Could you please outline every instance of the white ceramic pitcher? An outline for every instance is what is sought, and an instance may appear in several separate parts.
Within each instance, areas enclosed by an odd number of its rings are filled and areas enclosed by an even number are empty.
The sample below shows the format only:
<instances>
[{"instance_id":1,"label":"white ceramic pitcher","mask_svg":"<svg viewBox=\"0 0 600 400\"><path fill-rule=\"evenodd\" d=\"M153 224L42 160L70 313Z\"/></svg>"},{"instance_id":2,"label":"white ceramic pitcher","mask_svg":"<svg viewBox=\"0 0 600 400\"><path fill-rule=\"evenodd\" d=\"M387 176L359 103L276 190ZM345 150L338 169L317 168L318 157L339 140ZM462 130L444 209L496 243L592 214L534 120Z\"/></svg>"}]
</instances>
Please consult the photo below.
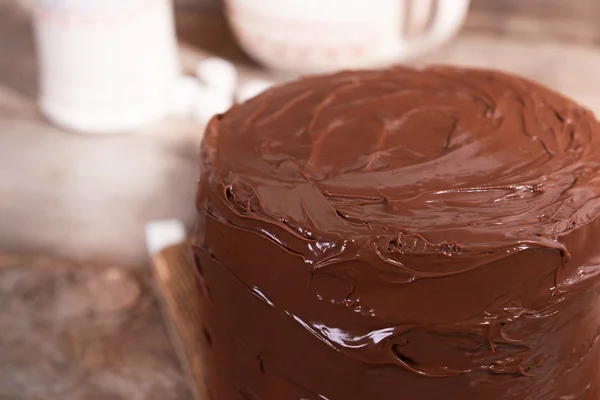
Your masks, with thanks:
<instances>
[{"instance_id":1,"label":"white ceramic pitcher","mask_svg":"<svg viewBox=\"0 0 600 400\"><path fill-rule=\"evenodd\" d=\"M258 61L271 68L300 72L307 72L366 67L411 59L432 49L451 38L462 25L469 6L469 0L226 0L227 14L234 33L244 49Z\"/></svg>"}]
</instances>

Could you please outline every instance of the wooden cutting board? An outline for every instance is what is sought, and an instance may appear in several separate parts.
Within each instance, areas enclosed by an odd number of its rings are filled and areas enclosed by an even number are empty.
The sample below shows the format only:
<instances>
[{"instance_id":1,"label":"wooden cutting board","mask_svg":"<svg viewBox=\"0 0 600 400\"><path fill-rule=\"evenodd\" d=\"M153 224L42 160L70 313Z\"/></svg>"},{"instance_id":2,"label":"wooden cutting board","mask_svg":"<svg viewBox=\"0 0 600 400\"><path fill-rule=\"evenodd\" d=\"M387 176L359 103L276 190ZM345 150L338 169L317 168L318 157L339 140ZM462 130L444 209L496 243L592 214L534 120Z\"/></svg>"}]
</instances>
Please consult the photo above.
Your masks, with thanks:
<instances>
[{"instance_id":1,"label":"wooden cutting board","mask_svg":"<svg viewBox=\"0 0 600 400\"><path fill-rule=\"evenodd\" d=\"M203 371L201 331L201 322L199 316L199 286L193 263L191 248L189 243L185 242L174 246L168 247L153 257L153 271L155 286L155 290L171 335L172 341L181 360L183 367L193 383L193 390L196 400L202 400L209 399L207 392Z\"/></svg>"}]
</instances>

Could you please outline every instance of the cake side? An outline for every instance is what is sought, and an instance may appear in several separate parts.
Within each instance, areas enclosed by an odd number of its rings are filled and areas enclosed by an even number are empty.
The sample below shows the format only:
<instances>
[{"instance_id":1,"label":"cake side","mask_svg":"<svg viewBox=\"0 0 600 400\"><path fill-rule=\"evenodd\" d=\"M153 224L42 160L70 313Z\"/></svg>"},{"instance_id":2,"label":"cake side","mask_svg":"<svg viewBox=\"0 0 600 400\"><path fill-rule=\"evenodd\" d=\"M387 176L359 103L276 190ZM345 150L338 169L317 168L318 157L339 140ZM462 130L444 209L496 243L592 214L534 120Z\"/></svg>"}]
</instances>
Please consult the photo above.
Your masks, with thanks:
<instances>
[{"instance_id":1,"label":"cake side","mask_svg":"<svg viewBox=\"0 0 600 400\"><path fill-rule=\"evenodd\" d=\"M598 369L600 322L593 309L600 290L595 268L600 247L597 243L600 183L599 125L590 112L558 94L517 77L490 71L438 68L421 71L397 68L384 71L358 71L304 79L272 90L213 119L205 135L197 205L199 213L195 252L204 292L202 314L212 347L211 376L215 399L397 399L436 399L444 395L465 399L549 399L559 395L581 400L599 394Z\"/></svg>"}]
</instances>

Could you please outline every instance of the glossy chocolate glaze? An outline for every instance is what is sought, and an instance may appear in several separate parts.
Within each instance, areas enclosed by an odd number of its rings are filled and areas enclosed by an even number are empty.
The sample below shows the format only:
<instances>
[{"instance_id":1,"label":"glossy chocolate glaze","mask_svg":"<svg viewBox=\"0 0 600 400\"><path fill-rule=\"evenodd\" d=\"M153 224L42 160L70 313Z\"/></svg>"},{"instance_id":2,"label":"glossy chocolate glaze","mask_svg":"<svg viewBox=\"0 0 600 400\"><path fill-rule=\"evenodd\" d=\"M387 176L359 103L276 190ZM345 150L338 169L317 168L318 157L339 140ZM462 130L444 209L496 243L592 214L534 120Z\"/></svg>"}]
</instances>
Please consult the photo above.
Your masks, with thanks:
<instances>
[{"instance_id":1,"label":"glossy chocolate glaze","mask_svg":"<svg viewBox=\"0 0 600 400\"><path fill-rule=\"evenodd\" d=\"M424 71L396 68L383 71L361 71L307 78L275 88L211 120L202 147L201 175L197 200L198 222L194 248L201 286L207 375L213 400L371 400L484 400L579 400L600 398L600 218L600 127L592 113L560 95L518 77L490 71L431 67Z\"/></svg>"}]
</instances>

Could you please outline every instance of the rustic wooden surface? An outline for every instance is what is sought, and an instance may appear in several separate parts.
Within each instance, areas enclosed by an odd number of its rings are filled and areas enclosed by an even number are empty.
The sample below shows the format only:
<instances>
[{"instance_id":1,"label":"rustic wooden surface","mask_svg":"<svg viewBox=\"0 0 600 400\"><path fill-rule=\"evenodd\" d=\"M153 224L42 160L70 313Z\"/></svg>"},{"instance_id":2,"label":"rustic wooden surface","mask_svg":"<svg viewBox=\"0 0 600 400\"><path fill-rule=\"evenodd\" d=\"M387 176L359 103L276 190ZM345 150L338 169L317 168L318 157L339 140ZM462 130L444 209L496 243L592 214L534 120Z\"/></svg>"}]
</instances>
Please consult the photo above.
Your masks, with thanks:
<instances>
[{"instance_id":1,"label":"rustic wooden surface","mask_svg":"<svg viewBox=\"0 0 600 400\"><path fill-rule=\"evenodd\" d=\"M148 220L174 217L191 223L197 170L197 152L202 134L202 126L189 121L167 121L146 130L127 135L91 137L62 131L47 123L36 107L36 66L33 40L28 14L9 0L0 1L0 249L41 252L71 259L101 263L117 262L121 265L139 265L147 261L142 228Z\"/></svg>"},{"instance_id":2,"label":"rustic wooden surface","mask_svg":"<svg viewBox=\"0 0 600 400\"><path fill-rule=\"evenodd\" d=\"M471 13L466 25L466 29L475 32L500 34L521 37L564 40L600 44L600 31L597 27L597 23L600 19L600 2L596 0L471 0ZM217 12L223 2L219 0L175 0L175 4L189 10L200 10L204 12Z\"/></svg>"},{"instance_id":3,"label":"rustic wooden surface","mask_svg":"<svg viewBox=\"0 0 600 400\"><path fill-rule=\"evenodd\" d=\"M520 38L548 40L561 40L581 44L600 44L600 30L597 23L600 19L600 1L596 0L472 0L471 13L464 28L473 32L500 35L506 35Z\"/></svg>"},{"instance_id":4,"label":"rustic wooden surface","mask_svg":"<svg viewBox=\"0 0 600 400\"><path fill-rule=\"evenodd\" d=\"M36 109L36 68L32 35L27 14L14 5L14 0L0 0L0 249L42 252L78 260L75 265L53 259L0 254L0 400L49 400L188 400L193 399L152 295L142 226L150 219L176 217L192 226L198 145L203 127L186 121L170 121L131 135L98 138L65 133L47 124ZM507 69L550 85L600 112L600 51L591 45L597 43L598 0L563 1L559 0L487 0L488 6L480 6L482 0L476 0L465 30L445 48L422 59L419 63L450 63ZM236 61L245 76L262 76L274 79L286 79L259 69L235 44L220 14L199 14L185 10L178 13L178 32L181 38L181 54L185 71L192 72L197 61L213 53ZM182 297L194 290L185 274L193 270L177 270L176 266L168 270L172 280L155 279L165 306L188 354L198 354L195 339L199 334L188 305L182 304ZM199 377L199 360L189 359L189 364ZM127 266L114 269L110 265Z\"/></svg>"},{"instance_id":5,"label":"rustic wooden surface","mask_svg":"<svg viewBox=\"0 0 600 400\"><path fill-rule=\"evenodd\" d=\"M0 253L0 400L192 400L192 395L162 321L160 310L152 293L150 276L145 271L77 264L45 257L17 254Z\"/></svg>"}]
</instances>

